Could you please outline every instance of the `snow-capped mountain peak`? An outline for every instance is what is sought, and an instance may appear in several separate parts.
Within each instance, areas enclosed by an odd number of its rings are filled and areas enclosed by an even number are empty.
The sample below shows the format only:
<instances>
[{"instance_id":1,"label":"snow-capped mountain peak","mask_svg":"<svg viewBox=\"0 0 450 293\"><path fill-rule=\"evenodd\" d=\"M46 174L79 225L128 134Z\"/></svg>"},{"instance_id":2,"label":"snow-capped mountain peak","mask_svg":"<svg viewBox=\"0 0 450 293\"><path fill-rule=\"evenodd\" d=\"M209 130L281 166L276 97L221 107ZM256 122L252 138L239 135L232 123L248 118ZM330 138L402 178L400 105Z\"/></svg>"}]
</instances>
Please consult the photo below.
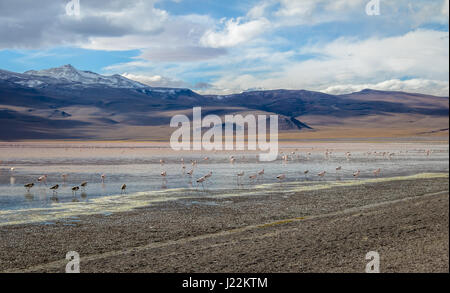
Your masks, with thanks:
<instances>
[{"instance_id":1,"label":"snow-capped mountain peak","mask_svg":"<svg viewBox=\"0 0 450 293\"><path fill-rule=\"evenodd\" d=\"M48 77L67 82L75 83L83 85L103 85L111 87L120 88L147 88L149 87L136 81L131 80L124 77L116 74L111 76L106 76L102 75L89 71L85 71L79 70L69 64L59 67L41 70L34 70L26 71L23 75L28 75L32 77Z\"/></svg>"}]
</instances>

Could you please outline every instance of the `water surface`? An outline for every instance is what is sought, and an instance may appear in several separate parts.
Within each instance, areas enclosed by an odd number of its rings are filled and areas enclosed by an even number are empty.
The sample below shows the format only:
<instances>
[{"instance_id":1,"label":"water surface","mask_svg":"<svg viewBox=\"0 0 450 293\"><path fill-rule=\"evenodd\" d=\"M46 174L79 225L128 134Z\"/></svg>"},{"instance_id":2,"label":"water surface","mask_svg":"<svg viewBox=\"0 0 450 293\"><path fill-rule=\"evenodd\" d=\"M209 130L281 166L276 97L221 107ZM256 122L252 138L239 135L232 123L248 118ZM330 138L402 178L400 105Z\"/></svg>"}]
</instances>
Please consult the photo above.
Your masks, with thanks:
<instances>
[{"instance_id":1,"label":"water surface","mask_svg":"<svg viewBox=\"0 0 450 293\"><path fill-rule=\"evenodd\" d=\"M68 225L77 221L76 215L99 213L106 215L110 213L144 206L157 202L184 199L190 204L201 204L193 199L201 197L211 199L200 203L215 205L214 198L278 192L290 192L313 186L331 188L338 185L427 173L439 173L448 174L448 144L395 143L383 144L351 144L347 143L297 144L283 146L278 161L270 162L259 162L256 152L175 152L166 147L143 143L117 144L112 143L70 144L19 143L15 144L0 144L0 225L16 223L37 222L51 224L54 219L69 218ZM203 184L197 184L196 179L212 171L210 179ZM70 189L84 181L88 182L87 187L75 193ZM248 177L263 169L265 174L253 180ZM55 184L61 185L56 195L48 188ZM28 193L23 185L33 181L35 185ZM37 182L37 178L47 174L47 184ZM285 174L286 178L281 184L275 177L280 174ZM373 170L381 168L380 177L374 177ZM121 194L120 186L127 184L126 194ZM316 175L321 171L327 172L323 178ZM357 179L352 174L357 170L361 171ZM281 155L288 155L288 161L281 160ZM193 177L185 174L194 168ZM235 164L230 163L230 156L234 156ZM100 175L105 173L106 179L102 182ZM65 183L61 174L68 174ZM239 172L244 172L245 176L237 177ZM164 177L160 175L163 170L168 174ZM191 161L197 161L196 165L192 166ZM183 158L185 169L181 168ZM343 168L336 172L338 166Z\"/></svg>"}]
</instances>

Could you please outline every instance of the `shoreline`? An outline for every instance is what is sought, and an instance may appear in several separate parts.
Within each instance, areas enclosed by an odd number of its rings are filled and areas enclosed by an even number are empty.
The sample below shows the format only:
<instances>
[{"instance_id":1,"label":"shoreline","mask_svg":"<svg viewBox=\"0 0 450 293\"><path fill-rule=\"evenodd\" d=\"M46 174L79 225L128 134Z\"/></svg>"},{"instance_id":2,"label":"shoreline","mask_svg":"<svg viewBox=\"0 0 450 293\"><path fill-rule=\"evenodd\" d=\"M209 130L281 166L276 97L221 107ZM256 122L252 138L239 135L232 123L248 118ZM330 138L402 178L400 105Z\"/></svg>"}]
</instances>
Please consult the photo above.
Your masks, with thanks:
<instances>
[{"instance_id":1,"label":"shoreline","mask_svg":"<svg viewBox=\"0 0 450 293\"><path fill-rule=\"evenodd\" d=\"M436 135L434 136L423 136L387 137L344 137L330 138L325 136L322 138L279 138L279 144L285 144L334 143L393 143L391 144L400 143L433 143L442 144L449 143L449 139L448 135ZM170 143L168 139L164 140L146 139L85 139L20 139L18 140L0 140L0 145L14 145L19 143L28 144L79 144L83 143L88 144L103 144L107 143L114 144L123 144L127 143L134 144L155 144L167 147L170 147Z\"/></svg>"},{"instance_id":2,"label":"shoreline","mask_svg":"<svg viewBox=\"0 0 450 293\"><path fill-rule=\"evenodd\" d=\"M363 251L380 250L382 272L414 272L431 271L448 272L448 175L441 178L421 178L368 183L352 186L336 186L326 189L295 191L289 194L278 193L214 199L201 197L161 203L109 215L92 215L82 216L70 225L63 221L58 221L53 225L28 224L0 226L0 271L64 272L65 254L69 251L77 251L81 255L81 272L363 272L365 264ZM414 255L419 256L415 262Z\"/></svg>"},{"instance_id":3,"label":"shoreline","mask_svg":"<svg viewBox=\"0 0 450 293\"><path fill-rule=\"evenodd\" d=\"M58 204L50 208L41 207L37 208L4 210L0 210L0 217L8 217L9 222L0 222L0 227L4 226L25 224L48 225L52 225L56 222L72 218L76 220L81 216L97 215L129 212L141 208L146 208L156 204L164 204L173 201L184 201L195 200L199 198L206 199L213 203L218 200L228 200L241 197L246 198L250 196L263 196L275 194L283 196L298 192L309 192L319 190L328 190L341 187L354 187L362 185L396 181L445 178L449 177L448 173L443 172L441 173L420 173L412 175L391 177L369 178L354 180L328 181L291 181L283 183L283 191L279 190L279 183L265 183L242 189L218 189L208 190L208 196L202 197L202 191L196 189L180 188L150 191L145 191L129 194L114 194L91 199L88 204L79 202ZM181 195L172 198L172 193ZM189 194L188 196L182 195L182 193Z\"/></svg>"}]
</instances>

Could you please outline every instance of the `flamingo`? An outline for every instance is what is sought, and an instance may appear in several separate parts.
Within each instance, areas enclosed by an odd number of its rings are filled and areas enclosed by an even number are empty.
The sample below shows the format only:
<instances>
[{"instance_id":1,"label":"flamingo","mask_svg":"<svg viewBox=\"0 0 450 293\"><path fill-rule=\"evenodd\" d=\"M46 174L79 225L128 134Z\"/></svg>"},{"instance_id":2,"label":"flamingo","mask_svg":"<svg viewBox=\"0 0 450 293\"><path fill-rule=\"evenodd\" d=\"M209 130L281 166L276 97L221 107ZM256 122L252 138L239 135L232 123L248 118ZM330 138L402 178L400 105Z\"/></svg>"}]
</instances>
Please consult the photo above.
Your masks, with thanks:
<instances>
[{"instance_id":1,"label":"flamingo","mask_svg":"<svg viewBox=\"0 0 450 293\"><path fill-rule=\"evenodd\" d=\"M205 179L207 179L211 177L212 176L212 172L211 170L208 174L204 175Z\"/></svg>"},{"instance_id":2,"label":"flamingo","mask_svg":"<svg viewBox=\"0 0 450 293\"><path fill-rule=\"evenodd\" d=\"M286 177L286 175L285 174L281 174L275 177L280 181L280 182L284 180Z\"/></svg>"},{"instance_id":3,"label":"flamingo","mask_svg":"<svg viewBox=\"0 0 450 293\"><path fill-rule=\"evenodd\" d=\"M356 178L358 178L360 174L360 170L357 170L357 171L353 173L353 176Z\"/></svg>"},{"instance_id":4,"label":"flamingo","mask_svg":"<svg viewBox=\"0 0 450 293\"><path fill-rule=\"evenodd\" d=\"M162 171L160 175L163 177L166 177L167 174L166 171Z\"/></svg>"},{"instance_id":5,"label":"flamingo","mask_svg":"<svg viewBox=\"0 0 450 293\"><path fill-rule=\"evenodd\" d=\"M249 176L249 179L253 181L257 178L258 175L257 174L253 174Z\"/></svg>"},{"instance_id":6,"label":"flamingo","mask_svg":"<svg viewBox=\"0 0 450 293\"><path fill-rule=\"evenodd\" d=\"M102 173L101 178L102 183L104 183L106 176L107 175L103 174Z\"/></svg>"},{"instance_id":7,"label":"flamingo","mask_svg":"<svg viewBox=\"0 0 450 293\"><path fill-rule=\"evenodd\" d=\"M44 176L41 176L36 180L40 183L44 182L45 186L46 184L47 175L42 175Z\"/></svg>"},{"instance_id":8,"label":"flamingo","mask_svg":"<svg viewBox=\"0 0 450 293\"><path fill-rule=\"evenodd\" d=\"M258 176L262 176L263 177L265 172L263 168L262 170L258 171L257 175L258 173Z\"/></svg>"},{"instance_id":9,"label":"flamingo","mask_svg":"<svg viewBox=\"0 0 450 293\"><path fill-rule=\"evenodd\" d=\"M244 175L245 174L244 171L240 171L242 172L237 173L237 183L239 186L240 177L241 179Z\"/></svg>"},{"instance_id":10,"label":"flamingo","mask_svg":"<svg viewBox=\"0 0 450 293\"><path fill-rule=\"evenodd\" d=\"M24 186L27 190L27 192L30 192L30 190L34 185L34 183L27 183L29 184L25 184Z\"/></svg>"},{"instance_id":11,"label":"flamingo","mask_svg":"<svg viewBox=\"0 0 450 293\"><path fill-rule=\"evenodd\" d=\"M325 176L326 172L327 171L323 171L319 173L318 172L318 176L323 178Z\"/></svg>"},{"instance_id":12,"label":"flamingo","mask_svg":"<svg viewBox=\"0 0 450 293\"><path fill-rule=\"evenodd\" d=\"M377 176L380 174L381 170L379 167L378 169L374 170L373 173L376 177Z\"/></svg>"},{"instance_id":13,"label":"flamingo","mask_svg":"<svg viewBox=\"0 0 450 293\"><path fill-rule=\"evenodd\" d=\"M165 164L165 161L162 159L160 159L160 164L161 166Z\"/></svg>"},{"instance_id":14,"label":"flamingo","mask_svg":"<svg viewBox=\"0 0 450 293\"><path fill-rule=\"evenodd\" d=\"M72 192L72 194L75 194L76 196L76 192L79 190L79 186L75 186L71 188Z\"/></svg>"},{"instance_id":15,"label":"flamingo","mask_svg":"<svg viewBox=\"0 0 450 293\"><path fill-rule=\"evenodd\" d=\"M193 173L194 169L192 169L188 171L187 174L191 176L193 175Z\"/></svg>"},{"instance_id":16,"label":"flamingo","mask_svg":"<svg viewBox=\"0 0 450 293\"><path fill-rule=\"evenodd\" d=\"M57 192L58 187L59 189L59 185L57 184L49 188L53 191L54 196Z\"/></svg>"},{"instance_id":17,"label":"flamingo","mask_svg":"<svg viewBox=\"0 0 450 293\"><path fill-rule=\"evenodd\" d=\"M195 181L198 183L201 183L204 190L204 184L202 183L206 180L205 176L199 178Z\"/></svg>"},{"instance_id":18,"label":"flamingo","mask_svg":"<svg viewBox=\"0 0 450 293\"><path fill-rule=\"evenodd\" d=\"M336 167L336 172L340 171L342 168L343 167L340 166Z\"/></svg>"}]
</instances>

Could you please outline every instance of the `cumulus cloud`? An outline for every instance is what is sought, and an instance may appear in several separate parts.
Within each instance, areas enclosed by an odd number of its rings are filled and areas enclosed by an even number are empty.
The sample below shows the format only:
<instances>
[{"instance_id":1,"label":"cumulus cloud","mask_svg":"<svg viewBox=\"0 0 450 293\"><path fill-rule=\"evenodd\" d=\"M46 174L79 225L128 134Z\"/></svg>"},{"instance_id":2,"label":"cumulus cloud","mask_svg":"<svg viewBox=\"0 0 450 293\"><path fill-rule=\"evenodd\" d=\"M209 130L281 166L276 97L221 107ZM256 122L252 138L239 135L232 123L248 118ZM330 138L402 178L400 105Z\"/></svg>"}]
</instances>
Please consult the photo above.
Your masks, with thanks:
<instances>
[{"instance_id":1,"label":"cumulus cloud","mask_svg":"<svg viewBox=\"0 0 450 293\"><path fill-rule=\"evenodd\" d=\"M401 91L418 93L429 94L433 94L439 96L444 96L448 97L449 93L449 86L448 82L444 81L435 80L415 79L405 80L393 79L377 83L357 84L347 84L330 86L320 91L332 94L345 94L360 91L364 89L372 89L386 91Z\"/></svg>"},{"instance_id":2,"label":"cumulus cloud","mask_svg":"<svg viewBox=\"0 0 450 293\"><path fill-rule=\"evenodd\" d=\"M203 46L215 48L228 47L236 46L236 45L244 43L263 33L267 29L270 27L270 23L267 19L263 18L253 20L245 21L241 18L235 19L230 19L226 21L223 29L218 31L213 30L209 30L201 37L200 42Z\"/></svg>"},{"instance_id":3,"label":"cumulus cloud","mask_svg":"<svg viewBox=\"0 0 450 293\"><path fill-rule=\"evenodd\" d=\"M178 88L183 87L187 87L190 85L182 81L158 75L143 75L127 73L124 73L121 75L129 79L134 80L153 87L173 87Z\"/></svg>"},{"instance_id":4,"label":"cumulus cloud","mask_svg":"<svg viewBox=\"0 0 450 293\"><path fill-rule=\"evenodd\" d=\"M121 75L129 79L134 80L153 87L159 87L182 88L188 88L196 90L203 91L208 89L212 87L212 85L206 82L199 82L191 84L184 81L172 78L159 75L143 74L122 73Z\"/></svg>"},{"instance_id":5,"label":"cumulus cloud","mask_svg":"<svg viewBox=\"0 0 450 293\"><path fill-rule=\"evenodd\" d=\"M273 60L269 58L263 60L268 67L279 68L275 71L261 74L254 74L244 73L237 75L230 72L223 75L212 83L215 88L225 88L231 91L240 91L250 88L276 88L324 90L328 88L338 90L339 87L330 88L331 86L348 85L365 85L390 86L394 88L394 84L382 83L388 80L410 79L401 83L401 90L416 90L441 95L447 95L449 74L447 65L449 61L448 32L428 30L417 30L400 36L359 40L342 38L329 43L312 46L305 46L298 52L304 54L313 54L319 57L297 61L289 55L282 55Z\"/></svg>"},{"instance_id":6,"label":"cumulus cloud","mask_svg":"<svg viewBox=\"0 0 450 293\"><path fill-rule=\"evenodd\" d=\"M129 0L123 1L111 1L107 0L91 1L81 1L80 16L71 16L66 14L65 6L69 1L55 1L51 0L31 1L2 0L0 4L0 48L30 48L34 49L62 45L77 45L89 43L91 39L98 37L117 37L136 34L151 34L158 33L161 29L168 16L164 10L154 8L155 1L133 1Z\"/></svg>"},{"instance_id":7,"label":"cumulus cloud","mask_svg":"<svg viewBox=\"0 0 450 293\"><path fill-rule=\"evenodd\" d=\"M65 6L69 1L44 0L40 1L26 0L19 1L13 0L1 0L0 5L0 48L17 49L40 49L58 46L74 46L86 49L114 51L119 50L140 50L142 54L141 58L159 62L174 61L195 61L214 58L227 52L223 49L205 48L199 45L199 40L206 30L214 25L214 21L210 16L193 14L177 16L171 16L166 10L155 8L156 0L132 0L112 1L108 0L88 1L80 1L80 16L71 16L66 14Z\"/></svg>"},{"instance_id":8,"label":"cumulus cloud","mask_svg":"<svg viewBox=\"0 0 450 293\"><path fill-rule=\"evenodd\" d=\"M415 75L433 79L438 78L448 78L448 69L446 65L449 60L448 50L449 32L429 30L415 30L399 36L380 38L371 38L361 41L350 38L344 38L338 39L328 44L305 47L301 50L304 53L310 53L317 54L324 57L311 61L312 65L322 68L326 66L330 68L330 72L334 73L337 79L349 77L363 77L374 78L381 75L399 75L408 76ZM339 68L337 73L333 68Z\"/></svg>"}]
</instances>

